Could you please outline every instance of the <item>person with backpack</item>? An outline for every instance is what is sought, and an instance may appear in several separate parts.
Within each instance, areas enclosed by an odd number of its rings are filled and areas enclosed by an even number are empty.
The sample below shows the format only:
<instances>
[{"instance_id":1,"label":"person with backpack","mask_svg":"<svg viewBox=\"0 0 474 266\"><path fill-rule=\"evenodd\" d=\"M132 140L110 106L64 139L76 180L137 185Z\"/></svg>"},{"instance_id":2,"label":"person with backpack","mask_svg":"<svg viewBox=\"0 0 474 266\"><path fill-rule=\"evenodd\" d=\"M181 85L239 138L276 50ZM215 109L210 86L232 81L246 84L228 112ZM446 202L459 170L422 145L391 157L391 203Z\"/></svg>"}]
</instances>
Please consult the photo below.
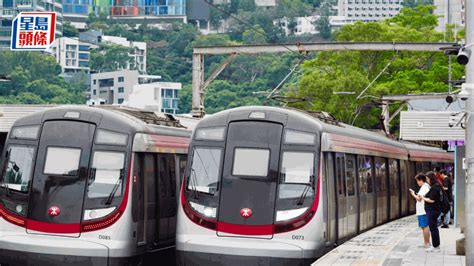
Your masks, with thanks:
<instances>
[{"instance_id":1,"label":"person with backpack","mask_svg":"<svg viewBox=\"0 0 474 266\"><path fill-rule=\"evenodd\" d=\"M439 230L437 225L438 217L440 216L442 205L441 203L443 195L442 187L437 180L436 174L430 170L426 175L430 188L429 192L423 197L425 204L425 210L427 214L428 221L428 225L430 230L432 242L432 247L424 249L428 252L440 252L440 241Z\"/></svg>"},{"instance_id":2,"label":"person with backpack","mask_svg":"<svg viewBox=\"0 0 474 266\"><path fill-rule=\"evenodd\" d=\"M415 194L414 190L410 189L411 194L416 200L416 213L418 220L418 224L421 229L423 233L424 243L424 249L430 248L430 233L428 225L428 220L425 209L424 204L423 196L424 196L429 192L430 188L429 184L427 182L427 178L425 174L419 173L415 178L417 184L420 188L416 194Z\"/></svg>"},{"instance_id":3,"label":"person with backpack","mask_svg":"<svg viewBox=\"0 0 474 266\"><path fill-rule=\"evenodd\" d=\"M439 172L443 179L442 186L444 193L443 195L446 197L449 202L449 208L443 208L441 217L440 218L438 222L439 225L442 221L442 224L441 228L449 228L449 226L451 215L451 206L453 201L452 186L453 186L450 178L448 175L446 170L443 169Z\"/></svg>"}]
</instances>

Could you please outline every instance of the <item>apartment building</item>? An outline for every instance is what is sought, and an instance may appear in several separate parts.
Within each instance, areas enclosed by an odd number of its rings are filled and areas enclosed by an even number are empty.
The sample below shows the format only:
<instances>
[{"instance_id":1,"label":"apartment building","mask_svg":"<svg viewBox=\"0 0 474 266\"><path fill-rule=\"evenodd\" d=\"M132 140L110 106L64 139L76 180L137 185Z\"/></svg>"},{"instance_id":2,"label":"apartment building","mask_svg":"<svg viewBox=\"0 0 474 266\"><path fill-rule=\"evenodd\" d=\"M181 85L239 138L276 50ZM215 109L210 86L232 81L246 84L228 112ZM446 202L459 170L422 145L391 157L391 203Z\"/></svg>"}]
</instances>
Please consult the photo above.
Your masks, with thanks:
<instances>
[{"instance_id":1,"label":"apartment building","mask_svg":"<svg viewBox=\"0 0 474 266\"><path fill-rule=\"evenodd\" d=\"M186 22L186 0L117 0L113 1L105 0L63 0L64 10L64 19L79 29L85 29L85 22L89 13L93 13L97 14L104 13L114 19L120 20L124 23L135 23L140 24L145 18L148 23L161 23L164 21L169 21L176 20Z\"/></svg>"},{"instance_id":2,"label":"apartment building","mask_svg":"<svg viewBox=\"0 0 474 266\"><path fill-rule=\"evenodd\" d=\"M390 18L398 14L403 6L403 0L338 0L338 16L344 16L346 23L351 23L359 21L368 22L382 20Z\"/></svg>"},{"instance_id":3,"label":"apartment building","mask_svg":"<svg viewBox=\"0 0 474 266\"><path fill-rule=\"evenodd\" d=\"M61 67L62 72L65 77L74 75L76 73L80 72L89 73L90 71L89 65L91 45L90 43L80 41L80 39L76 38L64 37L56 39L56 40L51 47L51 53L55 56L56 60Z\"/></svg>"},{"instance_id":4,"label":"apartment building","mask_svg":"<svg viewBox=\"0 0 474 266\"><path fill-rule=\"evenodd\" d=\"M434 4L436 8L433 13L438 16L438 26L436 29L439 31L445 31L447 24L454 24L456 29L459 30L465 26L465 2L471 0L434 0Z\"/></svg>"},{"instance_id":5,"label":"apartment building","mask_svg":"<svg viewBox=\"0 0 474 266\"><path fill-rule=\"evenodd\" d=\"M134 70L138 70L142 74L146 73L146 57L147 47L145 42L141 42L129 41L126 38L113 36L107 36L103 35L98 42L99 43L115 44L118 45L130 48L129 56L131 59L127 64L126 69Z\"/></svg>"},{"instance_id":6,"label":"apartment building","mask_svg":"<svg viewBox=\"0 0 474 266\"><path fill-rule=\"evenodd\" d=\"M164 113L177 114L179 110L178 103L179 105L179 91L182 87L181 83L167 82L154 82L152 83L135 85L132 92L129 96L128 106Z\"/></svg>"}]
</instances>

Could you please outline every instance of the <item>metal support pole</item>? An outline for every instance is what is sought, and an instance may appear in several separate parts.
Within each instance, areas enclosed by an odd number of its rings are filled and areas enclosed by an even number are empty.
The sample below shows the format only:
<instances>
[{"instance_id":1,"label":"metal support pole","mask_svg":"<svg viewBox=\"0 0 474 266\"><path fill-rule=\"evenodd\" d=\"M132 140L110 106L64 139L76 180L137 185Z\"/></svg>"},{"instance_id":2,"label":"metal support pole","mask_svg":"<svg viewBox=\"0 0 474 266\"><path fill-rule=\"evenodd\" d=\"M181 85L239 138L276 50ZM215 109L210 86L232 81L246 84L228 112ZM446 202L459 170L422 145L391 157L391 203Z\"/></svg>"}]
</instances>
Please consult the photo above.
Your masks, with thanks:
<instances>
[{"instance_id":1,"label":"metal support pole","mask_svg":"<svg viewBox=\"0 0 474 266\"><path fill-rule=\"evenodd\" d=\"M466 134L466 159L468 167L466 179L465 220L466 228L465 233L466 243L465 247L466 257L466 265L474 265L474 115L474 92L472 89L468 89L469 95L466 106L467 117ZM474 41L474 1L468 0L465 2L466 22L466 46L471 45ZM474 83L474 59L470 58L465 70L466 76L466 83Z\"/></svg>"},{"instance_id":2,"label":"metal support pole","mask_svg":"<svg viewBox=\"0 0 474 266\"><path fill-rule=\"evenodd\" d=\"M202 90L202 86L204 82L204 54L193 54L192 80L192 113L193 117L204 117L204 110Z\"/></svg>"},{"instance_id":3,"label":"metal support pole","mask_svg":"<svg viewBox=\"0 0 474 266\"><path fill-rule=\"evenodd\" d=\"M383 101L382 104L382 115L384 118L383 125L385 129L385 131L387 135L390 134L389 121L390 117L389 108L389 101Z\"/></svg>"}]
</instances>

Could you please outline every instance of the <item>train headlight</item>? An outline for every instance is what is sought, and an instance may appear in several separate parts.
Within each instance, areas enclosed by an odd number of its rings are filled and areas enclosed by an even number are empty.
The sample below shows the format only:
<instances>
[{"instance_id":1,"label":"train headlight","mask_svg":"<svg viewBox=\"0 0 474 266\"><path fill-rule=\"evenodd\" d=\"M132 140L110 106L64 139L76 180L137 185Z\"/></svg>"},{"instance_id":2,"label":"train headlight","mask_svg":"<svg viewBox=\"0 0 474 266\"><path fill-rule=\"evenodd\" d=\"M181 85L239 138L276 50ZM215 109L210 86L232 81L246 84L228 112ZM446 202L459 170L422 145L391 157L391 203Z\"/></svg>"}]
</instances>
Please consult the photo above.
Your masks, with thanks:
<instances>
[{"instance_id":1,"label":"train headlight","mask_svg":"<svg viewBox=\"0 0 474 266\"><path fill-rule=\"evenodd\" d=\"M93 209L85 210L84 215L84 220L91 220L107 216L108 215L113 212L116 208L117 207L109 207L111 208Z\"/></svg>"},{"instance_id":2,"label":"train headlight","mask_svg":"<svg viewBox=\"0 0 474 266\"><path fill-rule=\"evenodd\" d=\"M214 215L215 211L214 212L213 208L206 207L204 210L204 215L208 217L215 217L215 213Z\"/></svg>"},{"instance_id":3,"label":"train headlight","mask_svg":"<svg viewBox=\"0 0 474 266\"><path fill-rule=\"evenodd\" d=\"M199 213L207 217L214 218L216 217L216 208L212 207L208 207L203 205L192 202L189 202L192 208Z\"/></svg>"},{"instance_id":4,"label":"train headlight","mask_svg":"<svg viewBox=\"0 0 474 266\"><path fill-rule=\"evenodd\" d=\"M307 208L302 208L290 210L287 210L277 211L276 220L278 222L292 219L297 217L305 213L308 208L306 207Z\"/></svg>"}]
</instances>

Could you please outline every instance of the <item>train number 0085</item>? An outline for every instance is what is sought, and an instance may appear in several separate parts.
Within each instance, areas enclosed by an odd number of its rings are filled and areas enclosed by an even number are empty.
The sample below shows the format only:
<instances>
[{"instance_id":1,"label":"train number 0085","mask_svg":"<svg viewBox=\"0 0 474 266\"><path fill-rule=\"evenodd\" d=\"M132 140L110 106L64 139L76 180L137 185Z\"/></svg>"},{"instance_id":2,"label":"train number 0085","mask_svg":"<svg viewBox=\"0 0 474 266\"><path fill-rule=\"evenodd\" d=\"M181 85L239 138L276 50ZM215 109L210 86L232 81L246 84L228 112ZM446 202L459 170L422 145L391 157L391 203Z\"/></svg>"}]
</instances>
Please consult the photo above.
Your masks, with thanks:
<instances>
[{"instance_id":1,"label":"train number 0085","mask_svg":"<svg viewBox=\"0 0 474 266\"><path fill-rule=\"evenodd\" d=\"M295 240L304 240L304 236L302 235L292 235L292 239Z\"/></svg>"}]
</instances>

